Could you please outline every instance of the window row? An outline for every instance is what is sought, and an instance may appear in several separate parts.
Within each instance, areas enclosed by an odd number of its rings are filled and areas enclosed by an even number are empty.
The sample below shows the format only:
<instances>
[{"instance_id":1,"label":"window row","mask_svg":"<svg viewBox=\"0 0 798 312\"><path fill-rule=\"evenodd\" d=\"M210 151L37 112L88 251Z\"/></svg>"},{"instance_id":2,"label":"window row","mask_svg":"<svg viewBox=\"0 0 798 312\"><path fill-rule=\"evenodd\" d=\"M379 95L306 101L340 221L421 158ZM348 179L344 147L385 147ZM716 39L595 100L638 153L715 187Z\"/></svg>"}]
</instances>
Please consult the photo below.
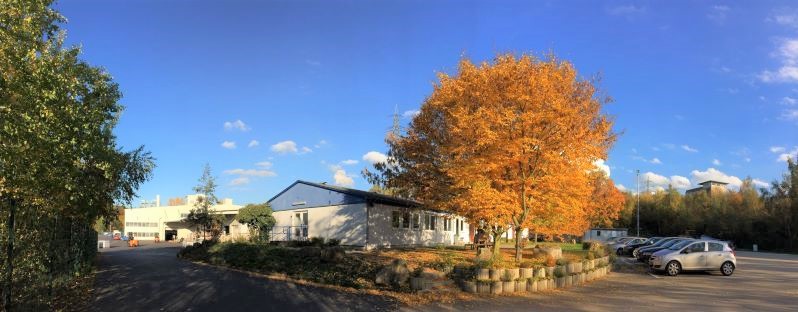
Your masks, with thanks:
<instances>
[{"instance_id":1,"label":"window row","mask_svg":"<svg viewBox=\"0 0 798 312\"><path fill-rule=\"evenodd\" d=\"M155 232L128 232L128 236L133 236L134 238L139 237L145 238L148 237L154 237L159 235L159 233Z\"/></svg>"},{"instance_id":2,"label":"window row","mask_svg":"<svg viewBox=\"0 0 798 312\"><path fill-rule=\"evenodd\" d=\"M127 227L158 227L158 223L156 222L126 222L125 225Z\"/></svg>"},{"instance_id":3,"label":"window row","mask_svg":"<svg viewBox=\"0 0 798 312\"><path fill-rule=\"evenodd\" d=\"M418 230L423 228L425 230L437 230L439 216L432 214L418 213L414 213L399 211L392 211L392 227L399 229L411 229ZM465 228L463 220L447 217L442 217L443 219L442 226L443 224L443 231L455 231L458 233Z\"/></svg>"}]
</instances>

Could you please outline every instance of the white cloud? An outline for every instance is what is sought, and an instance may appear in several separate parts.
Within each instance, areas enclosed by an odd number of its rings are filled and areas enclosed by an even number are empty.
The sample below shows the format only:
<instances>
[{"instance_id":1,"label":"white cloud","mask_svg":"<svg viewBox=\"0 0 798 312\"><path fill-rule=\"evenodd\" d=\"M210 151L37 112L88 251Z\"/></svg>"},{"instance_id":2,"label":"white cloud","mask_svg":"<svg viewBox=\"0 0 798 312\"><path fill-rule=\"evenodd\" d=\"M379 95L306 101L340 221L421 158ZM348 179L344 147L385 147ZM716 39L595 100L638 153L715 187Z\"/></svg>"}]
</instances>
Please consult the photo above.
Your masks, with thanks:
<instances>
[{"instance_id":1,"label":"white cloud","mask_svg":"<svg viewBox=\"0 0 798 312\"><path fill-rule=\"evenodd\" d=\"M696 184L704 182L710 180L728 183L729 185L734 187L738 187L742 184L742 180L737 177L728 175L716 169L712 168L709 168L705 171L693 170L691 173L693 180Z\"/></svg>"},{"instance_id":2,"label":"white cloud","mask_svg":"<svg viewBox=\"0 0 798 312\"><path fill-rule=\"evenodd\" d=\"M224 123L224 126L225 130L236 130L245 131L243 132L250 130L250 129L244 122L240 120L237 120L232 122L228 121Z\"/></svg>"},{"instance_id":3,"label":"white cloud","mask_svg":"<svg viewBox=\"0 0 798 312\"><path fill-rule=\"evenodd\" d=\"M235 186L245 185L251 182L249 178L247 177L242 176L232 180L230 183L230 185Z\"/></svg>"},{"instance_id":4,"label":"white cloud","mask_svg":"<svg viewBox=\"0 0 798 312\"><path fill-rule=\"evenodd\" d=\"M283 141L275 144L271 146L271 150L275 152L283 154L290 153L297 153L298 151L297 147L295 142L289 140L287 141Z\"/></svg>"},{"instance_id":5,"label":"white cloud","mask_svg":"<svg viewBox=\"0 0 798 312\"><path fill-rule=\"evenodd\" d=\"M768 150L773 153L780 153L785 151L786 150L785 147L779 146L773 146Z\"/></svg>"},{"instance_id":6,"label":"white cloud","mask_svg":"<svg viewBox=\"0 0 798 312\"><path fill-rule=\"evenodd\" d=\"M624 185L620 184L616 184L615 186L618 190L622 192L626 192L627 190L627 189Z\"/></svg>"},{"instance_id":7,"label":"white cloud","mask_svg":"<svg viewBox=\"0 0 798 312\"><path fill-rule=\"evenodd\" d=\"M696 153L694 152L698 152L698 150L687 145L681 145L681 148L686 151Z\"/></svg>"},{"instance_id":8,"label":"white cloud","mask_svg":"<svg viewBox=\"0 0 798 312\"><path fill-rule=\"evenodd\" d=\"M641 185L645 185L646 182L650 185L655 185L666 186L670 184L670 179L664 176L656 174L652 172L647 172L640 176L640 179Z\"/></svg>"},{"instance_id":9,"label":"white cloud","mask_svg":"<svg viewBox=\"0 0 798 312\"><path fill-rule=\"evenodd\" d=\"M731 10L728 6L720 5L715 5L710 8L710 12L707 15L708 18L713 21L717 23L723 23L725 20L728 14Z\"/></svg>"},{"instance_id":10,"label":"white cloud","mask_svg":"<svg viewBox=\"0 0 798 312\"><path fill-rule=\"evenodd\" d=\"M225 141L220 145L224 148L229 149L235 149L236 147L236 143L233 141Z\"/></svg>"},{"instance_id":11,"label":"white cloud","mask_svg":"<svg viewBox=\"0 0 798 312\"><path fill-rule=\"evenodd\" d=\"M340 164L345 165L354 165L358 163L358 160L348 159L340 162L342 163Z\"/></svg>"},{"instance_id":12,"label":"white cloud","mask_svg":"<svg viewBox=\"0 0 798 312\"><path fill-rule=\"evenodd\" d=\"M264 161L254 164L258 167L265 169L270 169L272 166L273 165L272 162L267 161Z\"/></svg>"},{"instance_id":13,"label":"white cloud","mask_svg":"<svg viewBox=\"0 0 798 312\"><path fill-rule=\"evenodd\" d=\"M764 181L757 179L753 179L752 182L755 187L763 188L767 188L770 187L770 184Z\"/></svg>"},{"instance_id":14,"label":"white cloud","mask_svg":"<svg viewBox=\"0 0 798 312\"><path fill-rule=\"evenodd\" d=\"M304 154L312 152L312 149L309 148L305 146L303 146L300 151L299 153L302 154Z\"/></svg>"},{"instance_id":15,"label":"white cloud","mask_svg":"<svg viewBox=\"0 0 798 312\"><path fill-rule=\"evenodd\" d=\"M346 187L350 187L354 186L354 181L352 177L353 176L348 175L343 169L340 169L335 171L333 176L334 180L334 184L337 185Z\"/></svg>"},{"instance_id":16,"label":"white cloud","mask_svg":"<svg viewBox=\"0 0 798 312\"><path fill-rule=\"evenodd\" d=\"M662 164L662 162L657 158L653 158L650 162L653 164Z\"/></svg>"},{"instance_id":17,"label":"white cloud","mask_svg":"<svg viewBox=\"0 0 798 312\"><path fill-rule=\"evenodd\" d=\"M652 188L655 190L663 190L671 186L677 189L686 189L690 187L691 183L688 178L682 176L674 175L670 177L663 176L652 172L646 172L640 176L639 184L641 188L645 188L646 184L650 189Z\"/></svg>"},{"instance_id":18,"label":"white cloud","mask_svg":"<svg viewBox=\"0 0 798 312\"><path fill-rule=\"evenodd\" d=\"M271 177L276 176L276 172L269 170L247 169L232 169L230 170L225 170L224 173L230 175L250 176L257 177Z\"/></svg>"},{"instance_id":19,"label":"white cloud","mask_svg":"<svg viewBox=\"0 0 798 312\"><path fill-rule=\"evenodd\" d=\"M784 9L782 8L775 11L776 15L768 18L767 17L766 21L773 22L780 25L789 27L798 28L798 13L794 10Z\"/></svg>"},{"instance_id":20,"label":"white cloud","mask_svg":"<svg viewBox=\"0 0 798 312\"><path fill-rule=\"evenodd\" d=\"M322 147L327 145L329 143L325 140L320 140L316 145L315 143L314 148L318 149Z\"/></svg>"},{"instance_id":21,"label":"white cloud","mask_svg":"<svg viewBox=\"0 0 798 312\"><path fill-rule=\"evenodd\" d=\"M248 147L255 147L259 145L259 141L255 140L251 140L248 144Z\"/></svg>"},{"instance_id":22,"label":"white cloud","mask_svg":"<svg viewBox=\"0 0 798 312\"><path fill-rule=\"evenodd\" d=\"M412 118L418 115L421 112L418 110L407 110L401 115L405 118Z\"/></svg>"},{"instance_id":23,"label":"white cloud","mask_svg":"<svg viewBox=\"0 0 798 312\"><path fill-rule=\"evenodd\" d=\"M798 39L785 39L781 41L779 46L773 55L779 59L782 65L777 71L765 70L761 72L758 76L759 79L764 82L786 82L791 83L798 82L798 61Z\"/></svg>"},{"instance_id":24,"label":"white cloud","mask_svg":"<svg viewBox=\"0 0 798 312\"><path fill-rule=\"evenodd\" d=\"M323 64L320 61L311 59L308 59L304 61L307 65L314 66L320 66Z\"/></svg>"},{"instance_id":25,"label":"white cloud","mask_svg":"<svg viewBox=\"0 0 798 312\"><path fill-rule=\"evenodd\" d=\"M782 98L781 103L787 105L795 105L798 101L794 98L788 96Z\"/></svg>"},{"instance_id":26,"label":"white cloud","mask_svg":"<svg viewBox=\"0 0 798 312\"><path fill-rule=\"evenodd\" d=\"M606 165L604 160L602 159L598 159L593 162L593 163L598 169L604 172L607 177L609 177L611 173L610 168L608 165Z\"/></svg>"},{"instance_id":27,"label":"white cloud","mask_svg":"<svg viewBox=\"0 0 798 312\"><path fill-rule=\"evenodd\" d=\"M781 162L785 162L789 159L796 160L798 160L798 147L795 147L794 149L788 152L781 153L777 159L777 161ZM783 150L781 151L785 151L787 150Z\"/></svg>"},{"instance_id":28,"label":"white cloud","mask_svg":"<svg viewBox=\"0 0 798 312\"><path fill-rule=\"evenodd\" d=\"M672 186L677 189L687 189L691 187L691 183L689 179L685 177L681 176L675 175L670 178Z\"/></svg>"},{"instance_id":29,"label":"white cloud","mask_svg":"<svg viewBox=\"0 0 798 312\"><path fill-rule=\"evenodd\" d=\"M721 162L717 159L713 159L712 162L713 165L717 166L721 166Z\"/></svg>"},{"instance_id":30,"label":"white cloud","mask_svg":"<svg viewBox=\"0 0 798 312\"><path fill-rule=\"evenodd\" d=\"M641 14L646 12L646 7L639 7L632 4L628 5L623 5L607 8L606 12L611 15L631 17L636 15Z\"/></svg>"},{"instance_id":31,"label":"white cloud","mask_svg":"<svg viewBox=\"0 0 798 312\"><path fill-rule=\"evenodd\" d=\"M384 154L379 152L373 151L371 151L363 155L362 159L372 164L381 163L383 163L387 161L387 156Z\"/></svg>"},{"instance_id":32,"label":"white cloud","mask_svg":"<svg viewBox=\"0 0 798 312\"><path fill-rule=\"evenodd\" d=\"M781 117L780 115L780 119L790 121L798 121L798 109L789 109L783 111Z\"/></svg>"}]
</instances>

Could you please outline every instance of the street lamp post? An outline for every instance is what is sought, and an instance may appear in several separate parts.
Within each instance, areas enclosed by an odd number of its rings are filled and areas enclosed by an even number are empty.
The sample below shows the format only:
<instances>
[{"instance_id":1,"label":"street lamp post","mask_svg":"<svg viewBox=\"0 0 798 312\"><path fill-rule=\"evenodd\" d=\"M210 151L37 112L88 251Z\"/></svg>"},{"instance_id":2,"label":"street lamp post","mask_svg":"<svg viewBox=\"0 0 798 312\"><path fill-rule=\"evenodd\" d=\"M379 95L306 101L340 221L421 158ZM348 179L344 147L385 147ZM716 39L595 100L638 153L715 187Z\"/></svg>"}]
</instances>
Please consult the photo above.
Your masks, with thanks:
<instances>
[{"instance_id":1,"label":"street lamp post","mask_svg":"<svg viewBox=\"0 0 798 312\"><path fill-rule=\"evenodd\" d=\"M640 208L639 203L640 205L640 200L639 179L639 170L636 170L636 175L637 195L637 205L636 220L637 235L639 238L640 234Z\"/></svg>"}]
</instances>

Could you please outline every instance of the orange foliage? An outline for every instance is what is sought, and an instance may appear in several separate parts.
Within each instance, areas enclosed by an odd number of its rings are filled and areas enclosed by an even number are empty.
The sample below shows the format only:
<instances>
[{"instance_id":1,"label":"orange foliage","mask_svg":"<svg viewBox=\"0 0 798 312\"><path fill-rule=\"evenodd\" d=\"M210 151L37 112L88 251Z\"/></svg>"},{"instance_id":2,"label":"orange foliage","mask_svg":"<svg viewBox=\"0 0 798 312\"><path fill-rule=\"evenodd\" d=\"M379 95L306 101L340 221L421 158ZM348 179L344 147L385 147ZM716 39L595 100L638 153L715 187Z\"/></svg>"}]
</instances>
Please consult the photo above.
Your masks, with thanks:
<instances>
[{"instance_id":1,"label":"orange foliage","mask_svg":"<svg viewBox=\"0 0 798 312\"><path fill-rule=\"evenodd\" d=\"M593 188L593 192L587 207L589 223L591 227L611 227L614 221L618 219L621 210L625 206L626 197L615 186L613 180L608 177L601 171L596 170L591 175L591 183Z\"/></svg>"},{"instance_id":2,"label":"orange foliage","mask_svg":"<svg viewBox=\"0 0 798 312\"><path fill-rule=\"evenodd\" d=\"M493 63L474 64L467 59L461 60L456 76L441 74L432 94L424 103L408 134L410 140L420 141L426 138L439 138L438 144L432 144L437 150L440 163L435 167L448 177L449 187L456 196L442 205L474 220L482 220L494 227L494 235L509 223L517 229L528 228L540 233L578 234L588 227L588 202L592 189L588 174L595 170L594 160L603 159L616 136L611 132L612 122L600 110L607 99L599 98L593 82L580 79L572 65L553 56L541 59L528 55L517 57L507 54L498 56Z\"/></svg>"}]
</instances>

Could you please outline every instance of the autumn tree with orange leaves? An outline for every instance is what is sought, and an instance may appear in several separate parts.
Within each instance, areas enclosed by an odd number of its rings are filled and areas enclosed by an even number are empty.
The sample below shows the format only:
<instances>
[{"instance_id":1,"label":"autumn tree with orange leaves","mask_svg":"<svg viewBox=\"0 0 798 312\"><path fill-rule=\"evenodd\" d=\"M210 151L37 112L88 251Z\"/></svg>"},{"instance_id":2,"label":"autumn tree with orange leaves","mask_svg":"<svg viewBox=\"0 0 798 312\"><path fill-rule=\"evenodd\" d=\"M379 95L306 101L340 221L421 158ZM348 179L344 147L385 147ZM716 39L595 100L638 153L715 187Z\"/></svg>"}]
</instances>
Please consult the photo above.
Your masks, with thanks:
<instances>
[{"instance_id":1,"label":"autumn tree with orange leaves","mask_svg":"<svg viewBox=\"0 0 798 312\"><path fill-rule=\"evenodd\" d=\"M600 96L593 81L579 78L572 64L550 55L543 59L528 55L503 54L496 57L494 61L475 64L465 58L461 60L456 75L441 74L431 96L427 98L405 134L389 141L388 162L376 166L377 173L363 172L372 183L395 189L398 194L422 201L428 206L455 212L483 225L498 239L510 226L519 234L525 227L540 233L579 234L587 227L590 215L588 200L593 191L588 174L596 169L593 162L606 157L606 152L615 139L611 120L601 112L602 105L610 100ZM521 258L521 241L516 239L516 260ZM499 244L494 244L494 255L499 253Z\"/></svg>"},{"instance_id":2,"label":"autumn tree with orange leaves","mask_svg":"<svg viewBox=\"0 0 798 312\"><path fill-rule=\"evenodd\" d=\"M626 201L624 194L617 189L612 179L607 176L603 171L597 170L590 174L590 176L593 192L587 204L589 227L611 227L614 221L618 219Z\"/></svg>"}]
</instances>

